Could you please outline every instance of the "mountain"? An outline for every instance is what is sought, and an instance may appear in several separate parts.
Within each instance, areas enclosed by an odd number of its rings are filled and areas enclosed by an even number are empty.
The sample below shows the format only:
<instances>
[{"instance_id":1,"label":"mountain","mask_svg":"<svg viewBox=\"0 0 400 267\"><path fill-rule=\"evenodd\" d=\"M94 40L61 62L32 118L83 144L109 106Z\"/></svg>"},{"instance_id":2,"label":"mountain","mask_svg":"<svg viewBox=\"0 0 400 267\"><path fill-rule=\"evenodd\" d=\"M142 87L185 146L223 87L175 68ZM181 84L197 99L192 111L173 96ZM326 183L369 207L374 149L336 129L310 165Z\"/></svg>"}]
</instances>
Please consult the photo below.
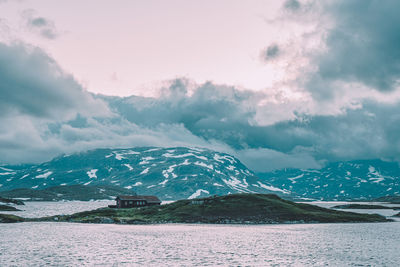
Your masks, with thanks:
<instances>
[{"instance_id":1,"label":"mountain","mask_svg":"<svg viewBox=\"0 0 400 267\"><path fill-rule=\"evenodd\" d=\"M288 191L273 187L270 183L262 181L236 158L227 154L205 149L180 147L172 148L138 147L129 149L98 149L76 154L60 156L48 162L36 165L30 165L25 167L17 166L0 166L0 190L5 191L20 188L42 189L54 186L62 186L78 184L83 185L113 185L133 190L139 194L149 194L156 195L163 200L172 200L212 195L223 195L233 193L277 193L283 195L289 195Z\"/></svg>"},{"instance_id":2,"label":"mountain","mask_svg":"<svg viewBox=\"0 0 400 267\"><path fill-rule=\"evenodd\" d=\"M387 162L380 160L360 160L358 161L338 162L329 164L321 169L287 169L279 170L267 173L259 173L257 174L262 180L267 181L274 186L290 191L301 197L322 200L353 200L358 199L363 200L368 200L383 196L396 195L400 195L400 168L398 163L391 162Z\"/></svg>"}]
</instances>

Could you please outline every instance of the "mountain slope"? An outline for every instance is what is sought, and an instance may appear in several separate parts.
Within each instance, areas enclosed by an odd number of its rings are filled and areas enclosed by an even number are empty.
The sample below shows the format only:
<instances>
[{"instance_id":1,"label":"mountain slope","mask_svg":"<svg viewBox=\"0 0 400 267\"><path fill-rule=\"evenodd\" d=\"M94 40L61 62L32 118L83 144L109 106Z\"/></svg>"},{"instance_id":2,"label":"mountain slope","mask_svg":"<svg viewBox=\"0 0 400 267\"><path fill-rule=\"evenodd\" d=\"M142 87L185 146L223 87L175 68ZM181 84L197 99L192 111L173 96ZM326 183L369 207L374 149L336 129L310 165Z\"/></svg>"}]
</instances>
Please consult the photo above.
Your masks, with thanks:
<instances>
[{"instance_id":1,"label":"mountain slope","mask_svg":"<svg viewBox=\"0 0 400 267\"><path fill-rule=\"evenodd\" d=\"M76 154L59 157L42 164L29 166L25 168L9 166L0 167L0 191L24 188L41 189L52 186L59 186L76 184L89 185L109 184L134 190L139 194L154 194L165 200L171 200L211 195L220 195L243 192L250 193L269 193L288 194L289 192L272 186L266 182L262 182L238 160L230 155L205 149L180 147L174 148L137 147L130 149L98 149Z\"/></svg>"},{"instance_id":2,"label":"mountain slope","mask_svg":"<svg viewBox=\"0 0 400 267\"><path fill-rule=\"evenodd\" d=\"M266 173L262 173L256 174L261 178L280 188L294 192L301 197L324 200L340 200L371 199L388 195L400 195L400 168L397 163L378 160L359 160L361 161L338 162L329 164L320 170L314 169L303 170L299 169L287 169Z\"/></svg>"}]
</instances>

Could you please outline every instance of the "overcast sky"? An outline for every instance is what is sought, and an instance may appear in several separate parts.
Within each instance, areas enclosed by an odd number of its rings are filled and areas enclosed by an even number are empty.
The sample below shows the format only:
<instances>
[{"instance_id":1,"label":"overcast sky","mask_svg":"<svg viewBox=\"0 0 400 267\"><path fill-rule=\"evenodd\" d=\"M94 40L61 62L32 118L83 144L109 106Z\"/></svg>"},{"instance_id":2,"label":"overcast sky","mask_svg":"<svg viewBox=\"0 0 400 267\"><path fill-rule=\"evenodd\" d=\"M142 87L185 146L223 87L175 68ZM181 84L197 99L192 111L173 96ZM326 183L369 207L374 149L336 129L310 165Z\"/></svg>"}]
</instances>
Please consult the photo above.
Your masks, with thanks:
<instances>
[{"instance_id":1,"label":"overcast sky","mask_svg":"<svg viewBox=\"0 0 400 267\"><path fill-rule=\"evenodd\" d=\"M234 154L252 169L262 171L288 167L317 168L331 161L366 159L400 160L400 95L399 91L400 69L400 0L329 0L235 1L231 0L203 1L174 0L168 1L106 1L0 0L0 164L11 164L46 161L62 153L70 153L102 147L165 146L201 146Z\"/></svg>"}]
</instances>

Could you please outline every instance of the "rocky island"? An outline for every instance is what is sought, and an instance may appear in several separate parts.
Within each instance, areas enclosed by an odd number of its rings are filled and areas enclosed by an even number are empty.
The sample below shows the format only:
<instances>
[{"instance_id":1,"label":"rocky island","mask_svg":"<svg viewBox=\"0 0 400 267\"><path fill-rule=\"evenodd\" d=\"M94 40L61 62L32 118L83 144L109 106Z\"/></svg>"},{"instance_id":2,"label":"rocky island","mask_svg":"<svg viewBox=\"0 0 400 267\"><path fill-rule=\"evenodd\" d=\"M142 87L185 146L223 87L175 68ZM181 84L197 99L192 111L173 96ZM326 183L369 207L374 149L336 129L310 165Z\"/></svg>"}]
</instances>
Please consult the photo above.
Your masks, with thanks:
<instances>
[{"instance_id":1,"label":"rocky island","mask_svg":"<svg viewBox=\"0 0 400 267\"><path fill-rule=\"evenodd\" d=\"M342 205L337 205L331 208L338 209L390 209L395 210L400 209L400 207L392 207L380 205L370 204L346 204Z\"/></svg>"},{"instance_id":2,"label":"rocky island","mask_svg":"<svg viewBox=\"0 0 400 267\"><path fill-rule=\"evenodd\" d=\"M331 223L354 222L381 222L392 221L382 216L375 214L362 214L328 209L312 205L289 201L272 194L230 194L232 195L218 196L188 200L180 200L166 205L135 208L120 209L110 208L102 208L90 211L81 212L70 215L62 215L38 218L24 219L19 217L7 218L8 222L15 219L15 222L26 221L45 221L89 223L143 224L176 223L202 223L225 224L262 224L285 223Z\"/></svg>"},{"instance_id":3,"label":"rocky island","mask_svg":"<svg viewBox=\"0 0 400 267\"><path fill-rule=\"evenodd\" d=\"M4 205L0 204L0 211L20 211L20 210L12 206Z\"/></svg>"}]
</instances>

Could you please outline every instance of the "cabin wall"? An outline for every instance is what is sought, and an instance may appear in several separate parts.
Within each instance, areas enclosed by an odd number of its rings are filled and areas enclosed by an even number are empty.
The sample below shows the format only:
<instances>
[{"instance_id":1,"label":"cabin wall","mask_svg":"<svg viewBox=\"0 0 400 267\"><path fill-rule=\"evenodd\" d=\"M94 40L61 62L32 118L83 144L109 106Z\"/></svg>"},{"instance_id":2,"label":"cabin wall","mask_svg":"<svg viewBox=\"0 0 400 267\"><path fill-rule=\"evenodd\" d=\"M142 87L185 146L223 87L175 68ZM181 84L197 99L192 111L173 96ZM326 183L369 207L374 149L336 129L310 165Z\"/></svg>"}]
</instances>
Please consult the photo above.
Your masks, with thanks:
<instances>
[{"instance_id":1,"label":"cabin wall","mask_svg":"<svg viewBox=\"0 0 400 267\"><path fill-rule=\"evenodd\" d=\"M162 203L148 203L147 200L130 200L120 199L119 196L116 200L116 207L119 208L132 208L137 207L152 206L159 205Z\"/></svg>"}]
</instances>

